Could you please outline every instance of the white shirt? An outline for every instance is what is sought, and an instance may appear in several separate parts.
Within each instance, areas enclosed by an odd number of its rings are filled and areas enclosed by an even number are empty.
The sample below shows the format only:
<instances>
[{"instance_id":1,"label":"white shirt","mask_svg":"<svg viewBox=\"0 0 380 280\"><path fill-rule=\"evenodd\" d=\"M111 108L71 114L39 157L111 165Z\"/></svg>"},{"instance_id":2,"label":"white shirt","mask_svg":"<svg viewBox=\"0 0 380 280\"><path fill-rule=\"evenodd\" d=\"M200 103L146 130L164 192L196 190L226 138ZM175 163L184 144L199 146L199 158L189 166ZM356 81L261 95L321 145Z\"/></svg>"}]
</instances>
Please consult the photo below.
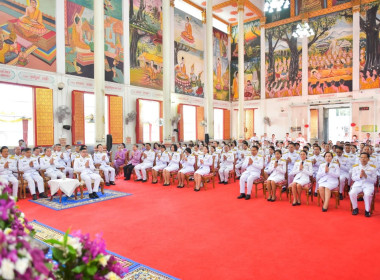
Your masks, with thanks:
<instances>
[{"instance_id":1,"label":"white shirt","mask_svg":"<svg viewBox=\"0 0 380 280\"><path fill-rule=\"evenodd\" d=\"M74 164L74 172L79 172L82 174L89 174L94 173L95 169L92 158L89 156L88 156L85 158L84 159L81 155L80 157L75 159ZM89 166L87 169L86 164L88 162L89 162Z\"/></svg>"}]
</instances>

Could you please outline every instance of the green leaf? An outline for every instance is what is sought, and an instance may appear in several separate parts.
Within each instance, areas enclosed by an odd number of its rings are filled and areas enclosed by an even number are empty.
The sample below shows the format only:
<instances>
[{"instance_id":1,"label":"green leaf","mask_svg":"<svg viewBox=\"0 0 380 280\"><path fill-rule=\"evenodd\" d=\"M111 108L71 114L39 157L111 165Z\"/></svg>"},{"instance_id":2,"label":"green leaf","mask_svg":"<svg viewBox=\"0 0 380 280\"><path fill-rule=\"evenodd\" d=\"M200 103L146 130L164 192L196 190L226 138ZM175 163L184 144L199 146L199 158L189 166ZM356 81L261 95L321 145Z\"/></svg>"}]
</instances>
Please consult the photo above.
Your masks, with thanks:
<instances>
[{"instance_id":1,"label":"green leaf","mask_svg":"<svg viewBox=\"0 0 380 280\"><path fill-rule=\"evenodd\" d=\"M95 275L96 271L97 273L97 266L93 265L94 266L88 266L86 270L87 273L92 276Z\"/></svg>"},{"instance_id":2,"label":"green leaf","mask_svg":"<svg viewBox=\"0 0 380 280\"><path fill-rule=\"evenodd\" d=\"M73 269L72 271L79 274L80 273L82 273L86 267L86 265L84 264L79 266L78 266Z\"/></svg>"},{"instance_id":3,"label":"green leaf","mask_svg":"<svg viewBox=\"0 0 380 280\"><path fill-rule=\"evenodd\" d=\"M45 240L45 242L51 244L56 244L61 245L63 244L59 241L55 239L47 239L49 240Z\"/></svg>"},{"instance_id":4,"label":"green leaf","mask_svg":"<svg viewBox=\"0 0 380 280\"><path fill-rule=\"evenodd\" d=\"M52 249L53 259L57 261L62 263L62 262L64 259L63 253L60 249L56 248L53 247Z\"/></svg>"},{"instance_id":5,"label":"green leaf","mask_svg":"<svg viewBox=\"0 0 380 280\"><path fill-rule=\"evenodd\" d=\"M64 246L66 246L68 240L68 236L70 231L70 227L66 232L64 236L63 243Z\"/></svg>"}]
</instances>

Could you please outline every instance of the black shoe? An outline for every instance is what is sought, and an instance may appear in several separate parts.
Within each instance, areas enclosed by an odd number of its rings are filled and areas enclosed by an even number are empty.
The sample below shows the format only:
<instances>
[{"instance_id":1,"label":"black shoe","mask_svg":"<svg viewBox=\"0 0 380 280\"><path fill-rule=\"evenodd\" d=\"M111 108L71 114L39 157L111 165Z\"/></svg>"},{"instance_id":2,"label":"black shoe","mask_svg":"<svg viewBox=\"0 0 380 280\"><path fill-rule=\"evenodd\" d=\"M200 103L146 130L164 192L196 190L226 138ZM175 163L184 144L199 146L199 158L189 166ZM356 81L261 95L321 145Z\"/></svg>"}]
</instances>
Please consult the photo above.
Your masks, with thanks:
<instances>
[{"instance_id":1,"label":"black shoe","mask_svg":"<svg viewBox=\"0 0 380 280\"><path fill-rule=\"evenodd\" d=\"M319 195L316 193L314 193L314 197L317 197Z\"/></svg>"},{"instance_id":2,"label":"black shoe","mask_svg":"<svg viewBox=\"0 0 380 280\"><path fill-rule=\"evenodd\" d=\"M99 198L98 194L95 192L93 192L93 197L95 198Z\"/></svg>"},{"instance_id":3,"label":"black shoe","mask_svg":"<svg viewBox=\"0 0 380 280\"><path fill-rule=\"evenodd\" d=\"M127 181L131 179L129 178L125 178L126 179L123 179Z\"/></svg>"},{"instance_id":4,"label":"black shoe","mask_svg":"<svg viewBox=\"0 0 380 280\"><path fill-rule=\"evenodd\" d=\"M96 198L93 193L90 193L89 196L90 199L95 199Z\"/></svg>"},{"instance_id":5,"label":"black shoe","mask_svg":"<svg viewBox=\"0 0 380 280\"><path fill-rule=\"evenodd\" d=\"M371 213L366 211L365 212L365 217L371 217Z\"/></svg>"},{"instance_id":6,"label":"black shoe","mask_svg":"<svg viewBox=\"0 0 380 280\"><path fill-rule=\"evenodd\" d=\"M171 184L163 184L163 186L169 186Z\"/></svg>"},{"instance_id":7,"label":"black shoe","mask_svg":"<svg viewBox=\"0 0 380 280\"><path fill-rule=\"evenodd\" d=\"M297 202L296 205L299 206L301 205L301 202Z\"/></svg>"},{"instance_id":8,"label":"black shoe","mask_svg":"<svg viewBox=\"0 0 380 280\"><path fill-rule=\"evenodd\" d=\"M228 183L229 182L224 182L224 185L227 185Z\"/></svg>"},{"instance_id":9,"label":"black shoe","mask_svg":"<svg viewBox=\"0 0 380 280\"><path fill-rule=\"evenodd\" d=\"M147 180L142 180L143 183L147 182Z\"/></svg>"},{"instance_id":10,"label":"black shoe","mask_svg":"<svg viewBox=\"0 0 380 280\"><path fill-rule=\"evenodd\" d=\"M356 200L358 201L363 201L364 200L363 197L361 197Z\"/></svg>"},{"instance_id":11,"label":"black shoe","mask_svg":"<svg viewBox=\"0 0 380 280\"><path fill-rule=\"evenodd\" d=\"M297 206L297 203L292 203L292 206Z\"/></svg>"},{"instance_id":12,"label":"black shoe","mask_svg":"<svg viewBox=\"0 0 380 280\"><path fill-rule=\"evenodd\" d=\"M282 188L281 193L282 193L286 192L286 188Z\"/></svg>"},{"instance_id":13,"label":"black shoe","mask_svg":"<svg viewBox=\"0 0 380 280\"><path fill-rule=\"evenodd\" d=\"M110 186L110 183L108 182L104 185L109 186Z\"/></svg>"},{"instance_id":14,"label":"black shoe","mask_svg":"<svg viewBox=\"0 0 380 280\"><path fill-rule=\"evenodd\" d=\"M276 200L276 198L272 198L271 201L271 202L275 202Z\"/></svg>"},{"instance_id":15,"label":"black shoe","mask_svg":"<svg viewBox=\"0 0 380 280\"><path fill-rule=\"evenodd\" d=\"M240 176L239 176L235 179L239 180L240 178Z\"/></svg>"},{"instance_id":16,"label":"black shoe","mask_svg":"<svg viewBox=\"0 0 380 280\"><path fill-rule=\"evenodd\" d=\"M110 185L116 185L114 181L110 181Z\"/></svg>"},{"instance_id":17,"label":"black shoe","mask_svg":"<svg viewBox=\"0 0 380 280\"><path fill-rule=\"evenodd\" d=\"M312 192L310 188L308 192L309 194L310 196Z\"/></svg>"},{"instance_id":18,"label":"black shoe","mask_svg":"<svg viewBox=\"0 0 380 280\"><path fill-rule=\"evenodd\" d=\"M189 181L194 181L194 178L189 178Z\"/></svg>"},{"instance_id":19,"label":"black shoe","mask_svg":"<svg viewBox=\"0 0 380 280\"><path fill-rule=\"evenodd\" d=\"M32 197L33 200L37 200L37 195L35 193Z\"/></svg>"},{"instance_id":20,"label":"black shoe","mask_svg":"<svg viewBox=\"0 0 380 280\"><path fill-rule=\"evenodd\" d=\"M354 210L353 208L352 215L358 215L359 211L358 212L358 208L355 208Z\"/></svg>"},{"instance_id":21,"label":"black shoe","mask_svg":"<svg viewBox=\"0 0 380 280\"><path fill-rule=\"evenodd\" d=\"M157 181L153 182L151 183L153 184L157 184L159 182Z\"/></svg>"},{"instance_id":22,"label":"black shoe","mask_svg":"<svg viewBox=\"0 0 380 280\"><path fill-rule=\"evenodd\" d=\"M322 212L327 212L327 209L324 209L322 206Z\"/></svg>"},{"instance_id":23,"label":"black shoe","mask_svg":"<svg viewBox=\"0 0 380 280\"><path fill-rule=\"evenodd\" d=\"M137 182L142 181L142 179L136 179L133 181Z\"/></svg>"},{"instance_id":24,"label":"black shoe","mask_svg":"<svg viewBox=\"0 0 380 280\"><path fill-rule=\"evenodd\" d=\"M271 198L268 198L267 201L271 201Z\"/></svg>"},{"instance_id":25,"label":"black shoe","mask_svg":"<svg viewBox=\"0 0 380 280\"><path fill-rule=\"evenodd\" d=\"M219 184L224 184L225 182L224 181L220 181Z\"/></svg>"},{"instance_id":26,"label":"black shoe","mask_svg":"<svg viewBox=\"0 0 380 280\"><path fill-rule=\"evenodd\" d=\"M342 200L343 200L343 194L341 192L339 195L339 199Z\"/></svg>"},{"instance_id":27,"label":"black shoe","mask_svg":"<svg viewBox=\"0 0 380 280\"><path fill-rule=\"evenodd\" d=\"M194 189L194 191L199 192L201 190L199 189Z\"/></svg>"},{"instance_id":28,"label":"black shoe","mask_svg":"<svg viewBox=\"0 0 380 280\"><path fill-rule=\"evenodd\" d=\"M240 196L237 197L237 199L241 199L246 197L247 196L243 193L241 193Z\"/></svg>"},{"instance_id":29,"label":"black shoe","mask_svg":"<svg viewBox=\"0 0 380 280\"><path fill-rule=\"evenodd\" d=\"M181 185L177 186L177 188L184 188L184 186L179 186Z\"/></svg>"},{"instance_id":30,"label":"black shoe","mask_svg":"<svg viewBox=\"0 0 380 280\"><path fill-rule=\"evenodd\" d=\"M249 200L251 197L252 196L247 194L245 197L245 200Z\"/></svg>"},{"instance_id":31,"label":"black shoe","mask_svg":"<svg viewBox=\"0 0 380 280\"><path fill-rule=\"evenodd\" d=\"M39 198L48 198L48 196L43 192L39 194Z\"/></svg>"}]
</instances>

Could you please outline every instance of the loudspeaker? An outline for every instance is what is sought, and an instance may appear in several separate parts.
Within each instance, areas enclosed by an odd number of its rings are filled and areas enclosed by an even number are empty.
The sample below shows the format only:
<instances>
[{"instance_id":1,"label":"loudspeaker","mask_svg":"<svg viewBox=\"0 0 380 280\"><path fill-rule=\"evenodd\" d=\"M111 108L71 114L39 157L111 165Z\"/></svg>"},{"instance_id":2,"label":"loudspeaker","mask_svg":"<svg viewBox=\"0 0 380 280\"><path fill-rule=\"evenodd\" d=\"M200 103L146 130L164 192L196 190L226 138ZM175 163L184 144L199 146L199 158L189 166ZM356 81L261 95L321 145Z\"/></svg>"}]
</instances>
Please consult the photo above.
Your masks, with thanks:
<instances>
[{"instance_id":1,"label":"loudspeaker","mask_svg":"<svg viewBox=\"0 0 380 280\"><path fill-rule=\"evenodd\" d=\"M112 135L108 134L106 138L106 141L107 151L111 151L112 149Z\"/></svg>"},{"instance_id":2,"label":"loudspeaker","mask_svg":"<svg viewBox=\"0 0 380 280\"><path fill-rule=\"evenodd\" d=\"M207 146L209 143L209 135L207 132L205 135L205 142Z\"/></svg>"},{"instance_id":3,"label":"loudspeaker","mask_svg":"<svg viewBox=\"0 0 380 280\"><path fill-rule=\"evenodd\" d=\"M63 125L63 129L68 130L72 129L71 128L71 126L69 125Z\"/></svg>"}]
</instances>

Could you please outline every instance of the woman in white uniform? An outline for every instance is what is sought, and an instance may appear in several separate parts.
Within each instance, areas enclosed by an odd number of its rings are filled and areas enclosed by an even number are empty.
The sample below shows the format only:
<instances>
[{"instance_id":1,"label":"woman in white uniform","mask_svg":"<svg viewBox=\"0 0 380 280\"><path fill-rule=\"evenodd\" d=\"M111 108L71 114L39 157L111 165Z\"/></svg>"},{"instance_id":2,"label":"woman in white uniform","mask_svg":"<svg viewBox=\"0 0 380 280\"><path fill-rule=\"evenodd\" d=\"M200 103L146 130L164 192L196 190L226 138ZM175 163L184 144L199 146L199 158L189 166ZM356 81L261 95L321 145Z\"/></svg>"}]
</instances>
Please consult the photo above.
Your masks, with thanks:
<instances>
[{"instance_id":1,"label":"woman in white uniform","mask_svg":"<svg viewBox=\"0 0 380 280\"><path fill-rule=\"evenodd\" d=\"M338 164L332 162L333 158L333 152L326 152L324 156L326 162L321 164L317 173L316 179L319 185L319 191L323 204L322 208L322 212L326 212L328 208L329 201L331 197L331 190L338 188L339 186L340 168Z\"/></svg>"},{"instance_id":2,"label":"woman in white uniform","mask_svg":"<svg viewBox=\"0 0 380 280\"><path fill-rule=\"evenodd\" d=\"M216 150L214 146L210 146L210 155L215 158L214 163L214 167L215 169L219 167L218 166L219 158L220 154L216 152Z\"/></svg>"},{"instance_id":3,"label":"woman in white uniform","mask_svg":"<svg viewBox=\"0 0 380 280\"><path fill-rule=\"evenodd\" d=\"M207 146L203 147L203 155L199 155L198 158L198 170L194 173L194 177L195 185L194 191L200 191L202 176L210 173L210 167L212 166L213 162L213 157L209 154L209 150Z\"/></svg>"},{"instance_id":4,"label":"woman in white uniform","mask_svg":"<svg viewBox=\"0 0 380 280\"><path fill-rule=\"evenodd\" d=\"M158 171L163 170L166 166L167 168L167 164L169 161L169 155L167 151L165 145L160 145L160 151L157 153L156 164L152 169L152 184L156 184L157 183L157 179Z\"/></svg>"},{"instance_id":5,"label":"woman in white uniform","mask_svg":"<svg viewBox=\"0 0 380 280\"><path fill-rule=\"evenodd\" d=\"M182 168L178 173L178 188L183 188L184 186L185 178L185 174L192 172L194 172L195 156L191 154L191 150L190 148L186 148L184 151L183 155L182 153L182 158L180 162L182 166Z\"/></svg>"},{"instance_id":6,"label":"woman in white uniform","mask_svg":"<svg viewBox=\"0 0 380 280\"><path fill-rule=\"evenodd\" d=\"M266 169L267 170L267 174L271 174L268 178L266 183L269 194L269 196L267 200L273 202L276 200L276 183L285 180L286 168L287 168L286 161L285 159L282 159L282 154L281 150L276 150L274 156L269 164Z\"/></svg>"},{"instance_id":7,"label":"woman in white uniform","mask_svg":"<svg viewBox=\"0 0 380 280\"><path fill-rule=\"evenodd\" d=\"M303 150L299 153L300 159L301 160L297 160L294 165L292 170L289 175L293 175L294 179L292 183L290 184L289 188L292 188L292 190L294 198L292 206L302 205L301 204L301 198L302 190L303 186L311 182L309 177L313 175L313 171L312 162L308 160L306 160L307 156L307 152Z\"/></svg>"},{"instance_id":8,"label":"woman in white uniform","mask_svg":"<svg viewBox=\"0 0 380 280\"><path fill-rule=\"evenodd\" d=\"M176 144L172 144L170 148L171 151L169 153L169 162L168 166L164 168L163 173L164 182L164 186L169 186L170 184L170 172L177 171L179 168L180 157L180 153L178 152L177 151L177 146Z\"/></svg>"}]
</instances>

